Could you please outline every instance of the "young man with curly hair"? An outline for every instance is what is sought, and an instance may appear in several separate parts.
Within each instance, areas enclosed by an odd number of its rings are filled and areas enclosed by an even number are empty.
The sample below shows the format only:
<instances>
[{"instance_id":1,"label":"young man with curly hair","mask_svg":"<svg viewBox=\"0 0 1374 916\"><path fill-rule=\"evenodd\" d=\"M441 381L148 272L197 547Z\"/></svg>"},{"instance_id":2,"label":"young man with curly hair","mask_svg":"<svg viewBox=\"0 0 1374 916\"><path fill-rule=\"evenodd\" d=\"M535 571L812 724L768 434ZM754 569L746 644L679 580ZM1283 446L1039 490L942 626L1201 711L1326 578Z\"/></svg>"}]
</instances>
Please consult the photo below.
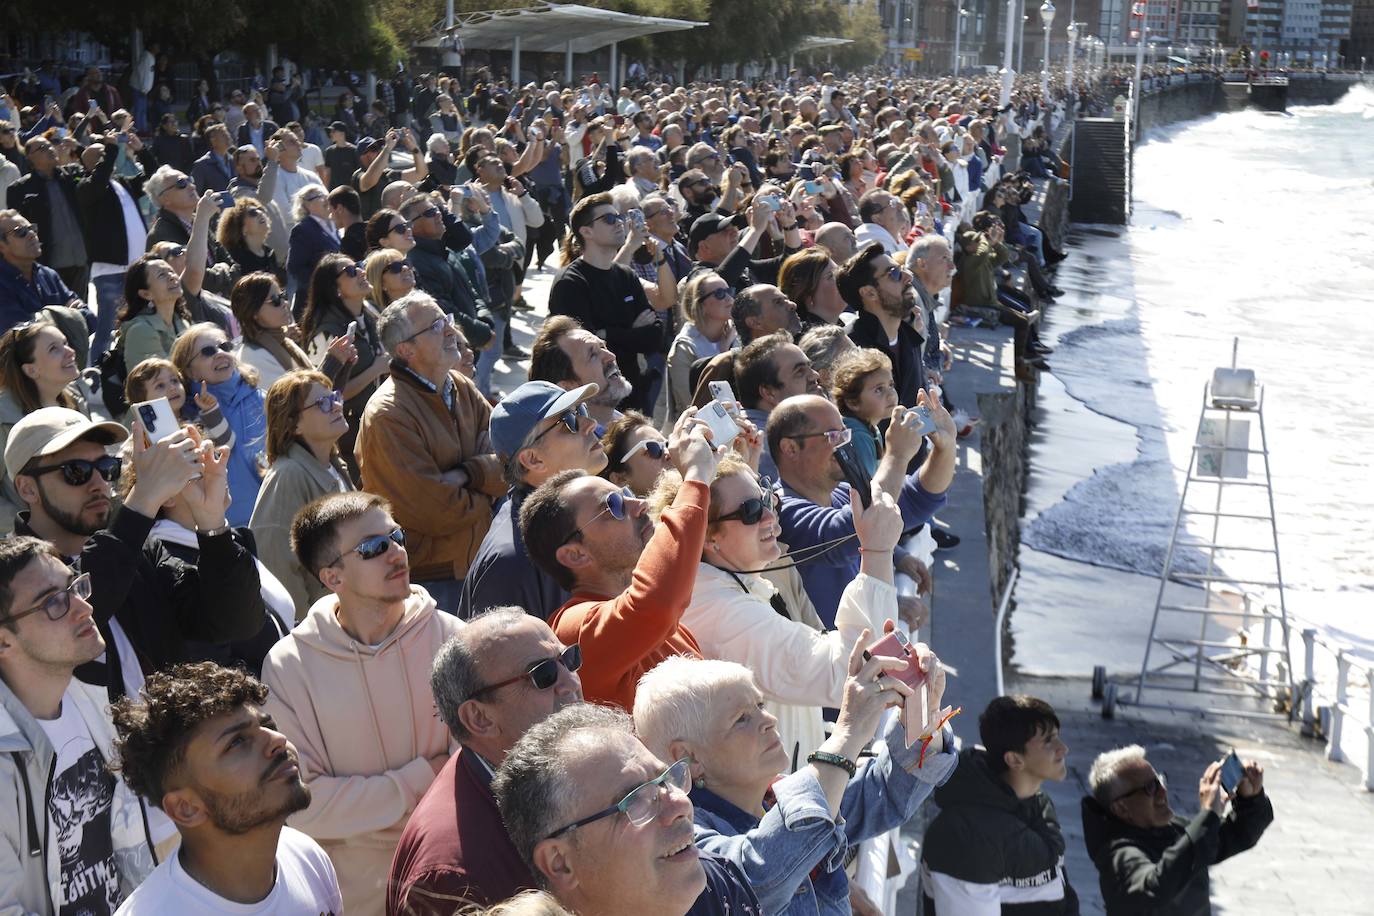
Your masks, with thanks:
<instances>
[{"instance_id":1,"label":"young man with curly hair","mask_svg":"<svg viewBox=\"0 0 1374 916\"><path fill-rule=\"evenodd\" d=\"M123 699L114 708L120 771L129 787L161 808L177 826L183 840L177 853L161 863L120 909L121 916L157 913L228 912L294 914L342 914L342 899L331 860L313 839L284 825L288 816L309 806L311 793L302 780L297 752L262 709L269 689L246 673L206 662L180 665L148 678L140 702Z\"/></svg>"}]
</instances>

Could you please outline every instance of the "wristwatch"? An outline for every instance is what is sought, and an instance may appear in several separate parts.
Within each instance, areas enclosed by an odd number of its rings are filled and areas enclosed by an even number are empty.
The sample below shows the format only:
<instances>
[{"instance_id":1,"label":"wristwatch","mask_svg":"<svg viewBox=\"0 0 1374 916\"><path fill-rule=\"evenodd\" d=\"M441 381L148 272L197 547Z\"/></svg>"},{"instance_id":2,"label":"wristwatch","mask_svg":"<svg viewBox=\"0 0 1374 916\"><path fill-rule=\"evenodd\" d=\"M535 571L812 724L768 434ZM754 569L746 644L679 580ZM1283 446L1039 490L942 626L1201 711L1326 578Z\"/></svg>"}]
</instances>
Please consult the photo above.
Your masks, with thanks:
<instances>
[{"instance_id":1,"label":"wristwatch","mask_svg":"<svg viewBox=\"0 0 1374 916\"><path fill-rule=\"evenodd\" d=\"M207 530L197 530L199 535L207 537L212 537L225 534L229 532L231 527L227 522L215 528Z\"/></svg>"}]
</instances>

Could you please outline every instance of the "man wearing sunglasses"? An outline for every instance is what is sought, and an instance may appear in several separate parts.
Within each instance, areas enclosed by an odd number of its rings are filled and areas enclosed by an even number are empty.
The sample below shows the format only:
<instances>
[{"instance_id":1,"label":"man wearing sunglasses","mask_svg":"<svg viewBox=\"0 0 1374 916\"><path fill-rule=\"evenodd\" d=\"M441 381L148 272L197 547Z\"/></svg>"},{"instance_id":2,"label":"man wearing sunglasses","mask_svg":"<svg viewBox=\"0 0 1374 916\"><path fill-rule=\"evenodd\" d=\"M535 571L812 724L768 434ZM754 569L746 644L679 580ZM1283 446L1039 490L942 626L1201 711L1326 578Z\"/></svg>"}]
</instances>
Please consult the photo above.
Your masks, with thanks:
<instances>
[{"instance_id":1,"label":"man wearing sunglasses","mask_svg":"<svg viewBox=\"0 0 1374 916\"><path fill-rule=\"evenodd\" d=\"M927 388L924 355L924 317L919 322L906 320L920 310L919 299L910 273L899 265L876 241L862 246L857 254L842 265L836 275L837 286L845 303L860 315L848 333L855 346L877 349L890 358L899 404L911 407L916 403L917 393Z\"/></svg>"},{"instance_id":2,"label":"man wearing sunglasses","mask_svg":"<svg viewBox=\"0 0 1374 916\"><path fill-rule=\"evenodd\" d=\"M579 470L598 475L607 463L606 454L585 404L598 390L594 383L567 391L546 381L526 382L501 401L492 411L490 435L510 490L498 509L468 571L458 614L468 619L491 607L514 605L545 621L567 601L570 593L554 579L531 562L518 527L519 512L528 496L543 483L562 471Z\"/></svg>"},{"instance_id":3,"label":"man wearing sunglasses","mask_svg":"<svg viewBox=\"0 0 1374 916\"><path fill-rule=\"evenodd\" d=\"M661 916L760 916L764 912L742 871L731 861L699 850L694 841L690 757L668 764L649 751L634 735L629 717L622 711L580 703L562 710L532 726L509 752L493 783L502 816L515 846L543 886L571 911L592 916L650 913Z\"/></svg>"},{"instance_id":4,"label":"man wearing sunglasses","mask_svg":"<svg viewBox=\"0 0 1374 916\"><path fill-rule=\"evenodd\" d=\"M195 642L217 644L252 639L267 622L253 553L228 527L227 453L200 441L198 434L179 432L148 445L138 423L129 458L137 474L121 508L114 510L112 485L120 478L123 460L107 453L107 447L124 441L129 435L119 424L92 421L75 411L52 406L32 412L13 427L3 455L25 509L16 515L16 534L34 535L50 543L74 566L91 576L96 623L106 643L114 647L101 661L81 668L81 679L107 688L111 699L139 691L145 674L196 656ZM150 534L162 505L177 497L191 512L200 554L196 566L177 560Z\"/></svg>"},{"instance_id":5,"label":"man wearing sunglasses","mask_svg":"<svg viewBox=\"0 0 1374 916\"><path fill-rule=\"evenodd\" d=\"M0 334L21 323L32 319L36 313L48 306L64 306L79 310L93 327L94 318L81 300L64 281L56 270L40 262L43 245L37 228L16 209L0 210Z\"/></svg>"},{"instance_id":6,"label":"man wearing sunglasses","mask_svg":"<svg viewBox=\"0 0 1374 916\"><path fill-rule=\"evenodd\" d=\"M446 234L448 230L443 210L430 195L414 195L400 207L401 215L410 223L416 246L407 254L407 261L414 269L418 285L436 301L444 312L453 316L469 342L479 350L486 350L495 336L496 320L489 309L486 288L478 290L463 263L464 255L450 248Z\"/></svg>"},{"instance_id":7,"label":"man wearing sunglasses","mask_svg":"<svg viewBox=\"0 0 1374 916\"><path fill-rule=\"evenodd\" d=\"M86 291L89 274L89 259L85 245L76 193L79 170L58 169L58 155L51 142L41 135L29 137L25 144L25 153L33 169L8 188L8 203L27 218L47 242L41 257L42 263L56 270L68 287L82 292Z\"/></svg>"},{"instance_id":8,"label":"man wearing sunglasses","mask_svg":"<svg viewBox=\"0 0 1374 916\"><path fill-rule=\"evenodd\" d=\"M1084 841L1098 871L1103 900L1109 912L1149 912L1203 916L1212 912L1208 868L1255 846L1274 818L1273 807L1263 785L1264 769L1254 760L1245 763L1231 792L1223 786L1222 761L1212 762L1198 781L1199 812L1190 818L1171 809L1168 779L1150 764L1142 747L1133 745L1100 754L1089 772L1090 795L1082 800Z\"/></svg>"},{"instance_id":9,"label":"man wearing sunglasses","mask_svg":"<svg viewBox=\"0 0 1374 916\"><path fill-rule=\"evenodd\" d=\"M387 911L390 916L448 916L456 899L488 905L538 885L502 823L491 784L495 770L528 728L559 710L582 701L579 647L563 645L548 626L519 607L500 607L479 615L444 644L435 660L431 677L436 707L461 749L451 758L417 806L400 839L388 882Z\"/></svg>"},{"instance_id":10,"label":"man wearing sunglasses","mask_svg":"<svg viewBox=\"0 0 1374 916\"><path fill-rule=\"evenodd\" d=\"M383 910L388 870L406 818L449 758L450 735L435 714L429 666L443 643L458 632L464 622L439 610L428 592L412 583L406 537L385 499L367 492L331 493L304 506L293 521L291 541L300 564L331 592L313 605L304 620L269 652L261 677L271 692L262 708L298 751L302 778L313 796L309 808L294 817L293 826L318 840L332 860L350 912L379 913Z\"/></svg>"},{"instance_id":11,"label":"man wearing sunglasses","mask_svg":"<svg viewBox=\"0 0 1374 916\"><path fill-rule=\"evenodd\" d=\"M106 767L113 758L114 731L105 692L73 678L75 668L100 656L106 647L90 606L90 576L74 574L51 545L31 536L0 539L0 740L9 752L0 756L0 802L7 813L0 823L0 873L0 908L27 913L64 912L112 913L130 889L142 881L154 865L156 844L170 838L169 821L116 779Z\"/></svg>"}]
</instances>

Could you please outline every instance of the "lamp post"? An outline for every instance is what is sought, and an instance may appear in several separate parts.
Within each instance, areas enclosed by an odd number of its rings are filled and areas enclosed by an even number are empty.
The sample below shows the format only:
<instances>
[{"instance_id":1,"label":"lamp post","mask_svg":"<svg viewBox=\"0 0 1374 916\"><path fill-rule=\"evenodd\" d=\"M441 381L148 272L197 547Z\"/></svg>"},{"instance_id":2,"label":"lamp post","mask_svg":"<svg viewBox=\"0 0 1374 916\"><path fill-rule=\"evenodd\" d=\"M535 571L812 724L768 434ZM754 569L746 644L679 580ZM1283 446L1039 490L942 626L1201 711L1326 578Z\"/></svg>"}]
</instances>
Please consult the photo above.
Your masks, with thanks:
<instances>
[{"instance_id":1,"label":"lamp post","mask_svg":"<svg viewBox=\"0 0 1374 916\"><path fill-rule=\"evenodd\" d=\"M1075 54L1078 32L1078 24L1071 21L1067 27L1066 31L1068 48L1066 72L1066 82L1068 93L1068 102L1069 106L1068 113L1071 120L1075 117L1076 108L1074 76Z\"/></svg>"},{"instance_id":2,"label":"lamp post","mask_svg":"<svg viewBox=\"0 0 1374 916\"><path fill-rule=\"evenodd\" d=\"M961 68L960 55L960 50L963 19L969 14L963 8L963 0L957 0L956 10L955 31L953 70L956 76L957 76Z\"/></svg>"},{"instance_id":3,"label":"lamp post","mask_svg":"<svg viewBox=\"0 0 1374 916\"><path fill-rule=\"evenodd\" d=\"M1012 62L1013 44L1015 36L1013 17L1016 13L1018 0L1006 0L1007 5L1006 20L1006 31L1003 64L1001 72L1002 82L999 98L999 107L1005 107L1011 100L1012 85L1015 74L1012 68Z\"/></svg>"},{"instance_id":4,"label":"lamp post","mask_svg":"<svg viewBox=\"0 0 1374 916\"><path fill-rule=\"evenodd\" d=\"M1039 9L1044 35L1044 43L1042 64L1041 97L1042 104L1048 104L1049 55L1050 33L1056 10L1051 0L1044 0Z\"/></svg>"}]
</instances>

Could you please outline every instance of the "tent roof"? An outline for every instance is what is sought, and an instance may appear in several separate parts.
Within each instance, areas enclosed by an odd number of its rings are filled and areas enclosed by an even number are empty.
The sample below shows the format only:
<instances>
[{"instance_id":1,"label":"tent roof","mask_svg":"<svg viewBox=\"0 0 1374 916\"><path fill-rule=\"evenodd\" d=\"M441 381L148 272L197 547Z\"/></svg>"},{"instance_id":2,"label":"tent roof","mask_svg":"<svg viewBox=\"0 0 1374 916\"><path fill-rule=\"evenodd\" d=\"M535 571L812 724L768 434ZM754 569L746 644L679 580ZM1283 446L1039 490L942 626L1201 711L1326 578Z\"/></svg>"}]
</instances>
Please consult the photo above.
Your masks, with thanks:
<instances>
[{"instance_id":1,"label":"tent roof","mask_svg":"<svg viewBox=\"0 0 1374 916\"><path fill-rule=\"evenodd\" d=\"M818 49L831 48L853 43L852 39L833 37L809 36L803 38L795 50L799 53Z\"/></svg>"},{"instance_id":2,"label":"tent roof","mask_svg":"<svg viewBox=\"0 0 1374 916\"><path fill-rule=\"evenodd\" d=\"M521 51L559 52L571 45L574 53L587 53L613 43L663 32L687 30L704 26L709 23L630 14L570 4L554 4L541 2L528 7L467 13L456 16L454 29L449 33L465 49L510 50L516 37L520 38Z\"/></svg>"}]
</instances>

